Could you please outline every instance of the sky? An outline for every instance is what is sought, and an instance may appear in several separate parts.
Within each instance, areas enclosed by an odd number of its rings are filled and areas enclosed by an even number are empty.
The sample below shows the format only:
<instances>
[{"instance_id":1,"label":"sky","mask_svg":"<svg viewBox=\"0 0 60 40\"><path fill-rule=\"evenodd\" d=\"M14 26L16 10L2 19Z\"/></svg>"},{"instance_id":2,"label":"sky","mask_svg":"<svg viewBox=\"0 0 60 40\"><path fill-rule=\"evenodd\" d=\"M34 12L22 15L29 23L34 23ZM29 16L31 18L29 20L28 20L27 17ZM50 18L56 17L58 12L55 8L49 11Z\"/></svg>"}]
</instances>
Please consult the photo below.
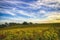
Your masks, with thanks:
<instances>
[{"instance_id":1,"label":"sky","mask_svg":"<svg viewBox=\"0 0 60 40\"><path fill-rule=\"evenodd\" d=\"M10 22L21 23L25 21L27 22L40 23L48 23L51 22L49 23L53 22L51 23L58 22L60 23L60 1L58 0L0 0L0 24L7 22L10 23Z\"/></svg>"}]
</instances>

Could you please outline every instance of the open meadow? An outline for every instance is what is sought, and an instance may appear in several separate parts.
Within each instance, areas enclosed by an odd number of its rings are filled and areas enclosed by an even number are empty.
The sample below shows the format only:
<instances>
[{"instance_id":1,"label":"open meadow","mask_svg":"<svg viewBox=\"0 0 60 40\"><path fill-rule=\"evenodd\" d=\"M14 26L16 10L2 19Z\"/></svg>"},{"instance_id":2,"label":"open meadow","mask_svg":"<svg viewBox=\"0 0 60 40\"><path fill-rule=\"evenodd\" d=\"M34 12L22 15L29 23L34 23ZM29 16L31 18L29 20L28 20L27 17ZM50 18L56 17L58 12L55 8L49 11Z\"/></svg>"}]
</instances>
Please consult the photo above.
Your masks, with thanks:
<instances>
[{"instance_id":1,"label":"open meadow","mask_svg":"<svg viewBox=\"0 0 60 40\"><path fill-rule=\"evenodd\" d=\"M55 27L56 25L55 26L45 25L40 25L42 26L38 25L29 25L31 26L27 25L14 25L14 27L12 26L5 28L0 28L0 40L60 40L60 27ZM57 24L57 26L58 26L58 25ZM20 26L20 27L19 28L19 26ZM29 26L29 27L28 28L28 26ZM36 27L33 27L34 26Z\"/></svg>"}]
</instances>

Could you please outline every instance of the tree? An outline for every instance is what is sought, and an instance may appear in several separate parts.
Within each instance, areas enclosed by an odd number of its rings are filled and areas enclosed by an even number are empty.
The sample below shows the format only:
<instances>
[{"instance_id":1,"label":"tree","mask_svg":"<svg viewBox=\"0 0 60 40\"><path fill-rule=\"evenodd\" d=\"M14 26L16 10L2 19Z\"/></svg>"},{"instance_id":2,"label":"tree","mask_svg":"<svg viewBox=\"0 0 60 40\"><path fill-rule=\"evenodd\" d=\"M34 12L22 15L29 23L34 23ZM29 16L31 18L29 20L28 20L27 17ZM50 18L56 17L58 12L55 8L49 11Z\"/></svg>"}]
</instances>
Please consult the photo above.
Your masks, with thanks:
<instances>
[{"instance_id":1,"label":"tree","mask_svg":"<svg viewBox=\"0 0 60 40\"><path fill-rule=\"evenodd\" d=\"M33 24L31 21L29 24Z\"/></svg>"},{"instance_id":2,"label":"tree","mask_svg":"<svg viewBox=\"0 0 60 40\"><path fill-rule=\"evenodd\" d=\"M9 26L9 24L7 23L4 24L7 26Z\"/></svg>"},{"instance_id":3,"label":"tree","mask_svg":"<svg viewBox=\"0 0 60 40\"><path fill-rule=\"evenodd\" d=\"M27 25L28 23L27 22L23 22L23 25Z\"/></svg>"},{"instance_id":4,"label":"tree","mask_svg":"<svg viewBox=\"0 0 60 40\"><path fill-rule=\"evenodd\" d=\"M5 23L4 25L3 23L1 26L0 24L0 28L2 28L6 27Z\"/></svg>"},{"instance_id":5,"label":"tree","mask_svg":"<svg viewBox=\"0 0 60 40\"><path fill-rule=\"evenodd\" d=\"M14 22L10 23L9 22L9 26L17 25L17 23L12 23Z\"/></svg>"}]
</instances>

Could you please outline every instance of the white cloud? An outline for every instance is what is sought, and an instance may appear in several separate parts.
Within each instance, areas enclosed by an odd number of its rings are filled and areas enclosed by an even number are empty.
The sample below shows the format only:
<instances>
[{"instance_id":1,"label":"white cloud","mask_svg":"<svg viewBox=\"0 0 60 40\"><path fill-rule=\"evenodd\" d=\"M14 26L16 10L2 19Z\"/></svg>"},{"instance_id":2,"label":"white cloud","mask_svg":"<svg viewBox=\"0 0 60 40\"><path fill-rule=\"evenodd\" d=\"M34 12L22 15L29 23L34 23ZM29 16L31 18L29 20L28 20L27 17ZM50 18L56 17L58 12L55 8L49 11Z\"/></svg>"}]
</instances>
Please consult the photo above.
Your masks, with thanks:
<instances>
[{"instance_id":1,"label":"white cloud","mask_svg":"<svg viewBox=\"0 0 60 40\"><path fill-rule=\"evenodd\" d=\"M15 14L9 11L5 11L6 14L9 14L14 16Z\"/></svg>"},{"instance_id":2,"label":"white cloud","mask_svg":"<svg viewBox=\"0 0 60 40\"><path fill-rule=\"evenodd\" d=\"M34 12L30 12L23 10L17 10L16 8L15 13L17 13L18 14L27 16L32 18L36 18L37 16L36 17Z\"/></svg>"},{"instance_id":3,"label":"white cloud","mask_svg":"<svg viewBox=\"0 0 60 40\"><path fill-rule=\"evenodd\" d=\"M40 10L39 13L46 13L46 11L44 10Z\"/></svg>"},{"instance_id":4,"label":"white cloud","mask_svg":"<svg viewBox=\"0 0 60 40\"><path fill-rule=\"evenodd\" d=\"M10 10L2 9L1 8L0 12L5 14L9 14L13 16L17 15L16 14Z\"/></svg>"},{"instance_id":5,"label":"white cloud","mask_svg":"<svg viewBox=\"0 0 60 40\"><path fill-rule=\"evenodd\" d=\"M16 5L16 7L23 8L28 8L37 9L41 8L41 5L43 5L51 7L55 7L58 6L56 7L60 6L58 5L60 2L59 0L38 0L32 3L22 2L24 1L19 1L15 0L13 3L13 0L8 1L10 0L5 0L4 2ZM50 2L54 3L52 2L58 2L58 4L56 5L48 5L49 2L50 4ZM24 7L19 5L21 4L25 4L30 6L28 7Z\"/></svg>"},{"instance_id":6,"label":"white cloud","mask_svg":"<svg viewBox=\"0 0 60 40\"><path fill-rule=\"evenodd\" d=\"M13 22L17 23L21 23L28 20L25 20L28 18L18 17L1 17L6 20L0 20L0 24L2 24L6 22L8 23Z\"/></svg>"},{"instance_id":7,"label":"white cloud","mask_svg":"<svg viewBox=\"0 0 60 40\"><path fill-rule=\"evenodd\" d=\"M23 15L31 17L32 18L27 19L27 20L24 18L11 18L11 20L15 19L15 21L18 20L16 21L21 20L25 21L38 22L47 22L49 20L55 20L56 18L60 18L60 12L51 12L47 13L45 10L41 10L40 7L41 9L41 5L43 5L47 7L55 8L55 9L59 7L60 9L60 4L59 6L60 1L58 0L37 0L36 2L30 3L20 1L14 0L16 1L10 0L12 1L6 0L2 1L0 1L1 2L10 3L8 4L15 5L15 7L7 10L5 9L0 9L0 12L5 12L3 13L9 14L15 16L17 15L15 14L19 14L18 13ZM38 12L34 13L35 12L30 12L23 10L18 10L17 8L30 9L35 10L40 9ZM43 15L48 17L44 19L42 19L38 18L40 17L40 14L45 14ZM55 2L59 2L56 4L51 5L51 4L49 6L49 3L53 2L52 3ZM21 6L21 4L24 4L29 5L27 7Z\"/></svg>"}]
</instances>

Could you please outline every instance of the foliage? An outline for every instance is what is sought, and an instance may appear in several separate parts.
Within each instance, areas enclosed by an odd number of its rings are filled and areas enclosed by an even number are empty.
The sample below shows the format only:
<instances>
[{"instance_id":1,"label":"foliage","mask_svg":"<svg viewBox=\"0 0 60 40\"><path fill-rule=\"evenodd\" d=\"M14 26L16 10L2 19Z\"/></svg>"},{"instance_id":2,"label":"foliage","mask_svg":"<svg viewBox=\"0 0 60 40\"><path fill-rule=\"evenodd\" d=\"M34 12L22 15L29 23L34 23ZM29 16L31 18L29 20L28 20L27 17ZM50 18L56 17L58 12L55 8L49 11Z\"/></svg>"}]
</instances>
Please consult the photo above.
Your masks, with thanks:
<instances>
[{"instance_id":1,"label":"foliage","mask_svg":"<svg viewBox=\"0 0 60 40\"><path fill-rule=\"evenodd\" d=\"M46 24L48 23L43 24L39 24L37 23L33 24L32 22L26 23L28 22L24 22L22 23L7 23L0 25L0 28L7 28L12 26L13 27L26 27L24 26L29 27L39 27L37 26L42 27L60 27L60 23L50 23Z\"/></svg>"},{"instance_id":2,"label":"foliage","mask_svg":"<svg viewBox=\"0 0 60 40\"><path fill-rule=\"evenodd\" d=\"M23 25L27 25L28 23L27 22L23 22Z\"/></svg>"}]
</instances>

